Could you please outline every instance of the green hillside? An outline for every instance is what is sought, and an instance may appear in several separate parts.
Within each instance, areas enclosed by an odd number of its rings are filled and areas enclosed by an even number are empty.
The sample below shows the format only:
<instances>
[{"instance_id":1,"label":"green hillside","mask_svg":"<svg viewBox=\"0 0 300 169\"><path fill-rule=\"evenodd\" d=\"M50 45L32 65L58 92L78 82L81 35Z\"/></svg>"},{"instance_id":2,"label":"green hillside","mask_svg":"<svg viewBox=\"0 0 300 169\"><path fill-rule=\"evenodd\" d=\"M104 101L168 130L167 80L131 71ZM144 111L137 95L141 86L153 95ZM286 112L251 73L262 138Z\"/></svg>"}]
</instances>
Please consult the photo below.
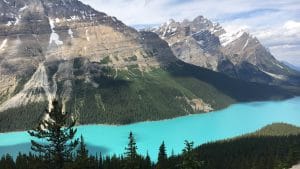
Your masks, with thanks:
<instances>
[{"instance_id":1,"label":"green hillside","mask_svg":"<svg viewBox=\"0 0 300 169\"><path fill-rule=\"evenodd\" d=\"M197 160L203 163L203 169L252 169L277 169L290 168L294 165L299 163L300 159L300 128L289 124L276 123L276 124L269 125L251 134L232 139L205 144L198 147L193 151ZM182 154L173 158L171 157L169 162L174 166L180 165L182 158Z\"/></svg>"},{"instance_id":2,"label":"green hillside","mask_svg":"<svg viewBox=\"0 0 300 169\"><path fill-rule=\"evenodd\" d=\"M103 69L104 74L100 76L94 77L94 81L101 85L96 88L80 80L74 81L73 96L67 107L69 111L78 113L81 124L94 123L125 124L139 121L152 120L157 120L176 117L194 113L204 112L205 111L193 109L190 101L194 99L200 100L209 105L215 110L223 108L233 103L238 102L264 100L289 98L293 94L288 91L277 87L245 82L229 78L221 74L189 65L182 62L178 62L165 68L156 69L146 72L142 72L136 67L132 66L126 71L118 71L108 68Z\"/></svg>"},{"instance_id":3,"label":"green hillside","mask_svg":"<svg viewBox=\"0 0 300 169\"><path fill-rule=\"evenodd\" d=\"M196 113L206 112L211 108L214 110L222 109L234 103L239 102L266 100L277 100L291 97L295 94L289 91L278 87L246 82L230 78L222 74L194 66L182 62L178 62L163 68L157 68L146 71L140 71L138 67L133 65L126 70L117 70L107 67L101 67L101 73L92 73L91 79L100 86L93 86L92 83L87 83L84 79L80 78L84 73L80 68L83 64L77 63L74 74L78 77L72 80L73 91L69 101L66 104L67 111L75 114L78 118L80 124L108 123L109 124L126 124L140 121L153 120L159 120ZM29 129L35 125L38 118L42 113L40 111L46 108L46 104L41 103L34 106L29 105L22 108L11 109L1 113L0 118L1 124L0 129L4 131ZM63 81L58 83L58 95L62 95ZM41 108L37 110L37 106ZM13 124L8 125L8 122ZM26 121L20 119L27 119Z\"/></svg>"},{"instance_id":4,"label":"green hillside","mask_svg":"<svg viewBox=\"0 0 300 169\"><path fill-rule=\"evenodd\" d=\"M251 135L258 136L283 136L296 135L300 135L300 127L295 126L293 125L282 123L276 123L269 125L265 127L264 127Z\"/></svg>"}]
</instances>

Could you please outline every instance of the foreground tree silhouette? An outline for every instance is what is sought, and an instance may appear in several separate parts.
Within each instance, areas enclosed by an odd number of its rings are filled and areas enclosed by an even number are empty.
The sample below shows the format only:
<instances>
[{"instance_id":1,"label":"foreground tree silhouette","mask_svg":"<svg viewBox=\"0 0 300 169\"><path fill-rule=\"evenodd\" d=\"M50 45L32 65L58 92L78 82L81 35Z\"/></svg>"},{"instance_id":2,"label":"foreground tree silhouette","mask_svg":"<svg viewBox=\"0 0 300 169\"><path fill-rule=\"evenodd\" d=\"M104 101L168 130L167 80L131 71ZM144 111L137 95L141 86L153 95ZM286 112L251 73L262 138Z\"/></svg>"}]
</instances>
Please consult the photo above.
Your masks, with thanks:
<instances>
[{"instance_id":1,"label":"foreground tree silhouette","mask_svg":"<svg viewBox=\"0 0 300 169\"><path fill-rule=\"evenodd\" d=\"M13 169L15 168L15 164L12 156L8 154L7 154L0 159L0 168L3 169L1 168L6 169Z\"/></svg>"},{"instance_id":2,"label":"foreground tree silhouette","mask_svg":"<svg viewBox=\"0 0 300 169\"><path fill-rule=\"evenodd\" d=\"M45 117L36 129L29 131L30 136L37 138L31 141L31 145L32 143L31 149L41 155L47 163L49 168L54 169L62 169L67 159L71 157L72 151L77 147L78 143L78 139L74 139L75 133L76 135L77 130L73 128L76 122L76 121L71 119L69 113L62 112L62 109L58 102L59 101L54 100L52 104L52 109L48 112L47 110Z\"/></svg>"},{"instance_id":3,"label":"foreground tree silhouette","mask_svg":"<svg viewBox=\"0 0 300 169\"><path fill-rule=\"evenodd\" d=\"M167 159L168 159L166 151L165 143L163 141L160 147L159 146L159 151L158 158L157 167L155 168L160 169L167 169L168 163Z\"/></svg>"},{"instance_id":4,"label":"foreground tree silhouette","mask_svg":"<svg viewBox=\"0 0 300 169\"><path fill-rule=\"evenodd\" d=\"M79 147L77 151L77 156L75 160L75 169L81 169L85 168L90 167L89 160L88 151L86 147L86 145L83 137L81 134Z\"/></svg>"},{"instance_id":5,"label":"foreground tree silhouette","mask_svg":"<svg viewBox=\"0 0 300 169\"><path fill-rule=\"evenodd\" d=\"M143 168L146 169L151 169L152 168L152 164L151 159L148 153L148 151L145 159L145 164Z\"/></svg>"},{"instance_id":6,"label":"foreground tree silhouette","mask_svg":"<svg viewBox=\"0 0 300 169\"><path fill-rule=\"evenodd\" d=\"M181 167L181 169L200 169L202 165L201 164L201 163L196 160L196 157L194 152L193 151L193 147L194 143L192 142L188 142L186 139L185 142L185 148L183 150L183 159Z\"/></svg>"},{"instance_id":7,"label":"foreground tree silhouette","mask_svg":"<svg viewBox=\"0 0 300 169\"><path fill-rule=\"evenodd\" d=\"M131 131L128 138L129 140L128 146L124 149L126 150L125 153L125 160L124 169L138 169L139 167L138 157L137 150L136 142L132 132Z\"/></svg>"}]
</instances>

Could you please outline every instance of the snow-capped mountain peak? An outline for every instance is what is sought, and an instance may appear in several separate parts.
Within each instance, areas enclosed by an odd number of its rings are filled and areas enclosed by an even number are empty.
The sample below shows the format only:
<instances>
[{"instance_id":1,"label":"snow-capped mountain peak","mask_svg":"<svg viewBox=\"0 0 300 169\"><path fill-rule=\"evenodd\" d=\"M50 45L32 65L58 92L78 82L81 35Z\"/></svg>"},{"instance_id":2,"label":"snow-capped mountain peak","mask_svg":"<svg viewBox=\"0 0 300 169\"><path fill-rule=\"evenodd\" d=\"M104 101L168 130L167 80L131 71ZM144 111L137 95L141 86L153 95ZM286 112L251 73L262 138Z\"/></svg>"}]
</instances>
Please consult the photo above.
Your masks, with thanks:
<instances>
[{"instance_id":1,"label":"snow-capped mountain peak","mask_svg":"<svg viewBox=\"0 0 300 169\"><path fill-rule=\"evenodd\" d=\"M220 35L220 41L222 45L223 47L224 45L224 47L238 39L245 34L249 34L248 33L246 30L242 29L234 33L230 32L226 32L226 33Z\"/></svg>"},{"instance_id":2,"label":"snow-capped mountain peak","mask_svg":"<svg viewBox=\"0 0 300 169\"><path fill-rule=\"evenodd\" d=\"M210 69L215 71L222 72L233 77L240 78L249 81L268 83L279 80L285 79L277 77L285 77L290 75L293 71L275 59L269 51L259 42L257 38L253 37L246 28L241 29L239 30L227 31L218 23L214 23L208 19L198 15L193 21L185 20L181 22L172 21L164 24L159 28L154 31L162 38L168 42L174 53L178 58L186 62L202 67ZM273 74L277 74L276 79Z\"/></svg>"}]
</instances>

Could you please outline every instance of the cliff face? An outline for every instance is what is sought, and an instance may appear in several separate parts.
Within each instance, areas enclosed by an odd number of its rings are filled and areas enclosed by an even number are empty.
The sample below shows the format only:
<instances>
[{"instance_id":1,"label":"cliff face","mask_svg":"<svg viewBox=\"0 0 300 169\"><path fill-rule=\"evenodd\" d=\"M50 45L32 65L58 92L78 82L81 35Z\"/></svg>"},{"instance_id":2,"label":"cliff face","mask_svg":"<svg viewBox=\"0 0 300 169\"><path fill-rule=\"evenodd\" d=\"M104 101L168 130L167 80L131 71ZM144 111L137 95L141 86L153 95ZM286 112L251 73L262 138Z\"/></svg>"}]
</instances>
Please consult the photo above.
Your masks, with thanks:
<instances>
[{"instance_id":1,"label":"cliff face","mask_svg":"<svg viewBox=\"0 0 300 169\"><path fill-rule=\"evenodd\" d=\"M177 57L185 62L226 74L232 77L248 81L272 84L288 84L296 85L294 77L297 73L274 58L270 52L254 37L242 30L232 34L227 32L218 24L213 23L209 20L201 16L199 16L192 21L186 20L179 22L172 20L162 25L157 29L152 30L155 32L163 39L167 41L172 50Z\"/></svg>"},{"instance_id":2,"label":"cliff face","mask_svg":"<svg viewBox=\"0 0 300 169\"><path fill-rule=\"evenodd\" d=\"M90 66L91 63L99 63L96 67L108 66L117 69L127 69L128 66L134 65L138 65L140 70L145 70L166 65L171 62L175 61L175 58L164 42L157 36L139 32L125 25L114 17L108 16L106 14L96 11L89 6L83 4L76 0L8 0L6 1L0 1L0 9L1 13L0 20L0 71L1 81L0 102L1 104L0 109L3 110L16 106L25 105L31 101L38 102L47 99L53 99L56 95L57 87L57 83L63 83L66 97L72 88L71 83L72 80L83 78L97 86L91 79L91 76L100 72L92 72L91 69L99 71L99 69ZM80 75L74 75L74 58L81 58L85 60L83 71Z\"/></svg>"},{"instance_id":3,"label":"cliff face","mask_svg":"<svg viewBox=\"0 0 300 169\"><path fill-rule=\"evenodd\" d=\"M269 53L253 39L248 41L245 49L241 50L237 44L244 43L245 39L239 38L227 44L225 31L218 25L213 24L202 17L196 18L193 22L187 21L180 23L172 21L155 32L139 32L132 28L127 26L115 18L99 12L77 0L0 0L0 131L21 130L32 128L43 115L41 111L48 105L49 109L54 98L61 100L65 110L73 113L79 120L81 124L107 123L112 124L124 124L146 120L157 120L220 109L236 102L286 98L294 95L298 90L292 92L275 86L247 82L240 79L270 83L274 82L275 71L282 70L282 74L276 76L284 78L290 74L285 74L286 67L278 68L268 67L270 60L276 65L282 66L270 56L259 59L257 53ZM244 57L244 53L249 53L249 57Z\"/></svg>"}]
</instances>

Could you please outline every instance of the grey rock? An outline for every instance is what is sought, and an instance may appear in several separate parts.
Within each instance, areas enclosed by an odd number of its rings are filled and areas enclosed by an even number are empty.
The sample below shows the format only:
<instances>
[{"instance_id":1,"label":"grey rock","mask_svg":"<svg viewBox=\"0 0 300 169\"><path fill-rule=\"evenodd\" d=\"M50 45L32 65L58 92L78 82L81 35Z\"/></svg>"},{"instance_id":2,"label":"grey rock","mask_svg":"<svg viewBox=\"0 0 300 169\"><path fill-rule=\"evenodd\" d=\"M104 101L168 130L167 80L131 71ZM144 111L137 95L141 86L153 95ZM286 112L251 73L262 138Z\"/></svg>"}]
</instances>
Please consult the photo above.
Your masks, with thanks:
<instances>
[{"instance_id":1,"label":"grey rock","mask_svg":"<svg viewBox=\"0 0 300 169\"><path fill-rule=\"evenodd\" d=\"M152 30L156 33L163 39L167 41L176 57L187 63L193 64L205 68L226 74L232 77L248 81L272 84L283 84L296 85L300 83L295 83L295 79L299 79L299 74L285 65L275 59L273 55L260 43L258 39L252 36L248 33L244 31L237 31L237 33L231 35L224 30L218 23L214 23L202 16L198 16L193 21L186 20L178 22L171 20L157 28Z\"/></svg>"}]
</instances>

